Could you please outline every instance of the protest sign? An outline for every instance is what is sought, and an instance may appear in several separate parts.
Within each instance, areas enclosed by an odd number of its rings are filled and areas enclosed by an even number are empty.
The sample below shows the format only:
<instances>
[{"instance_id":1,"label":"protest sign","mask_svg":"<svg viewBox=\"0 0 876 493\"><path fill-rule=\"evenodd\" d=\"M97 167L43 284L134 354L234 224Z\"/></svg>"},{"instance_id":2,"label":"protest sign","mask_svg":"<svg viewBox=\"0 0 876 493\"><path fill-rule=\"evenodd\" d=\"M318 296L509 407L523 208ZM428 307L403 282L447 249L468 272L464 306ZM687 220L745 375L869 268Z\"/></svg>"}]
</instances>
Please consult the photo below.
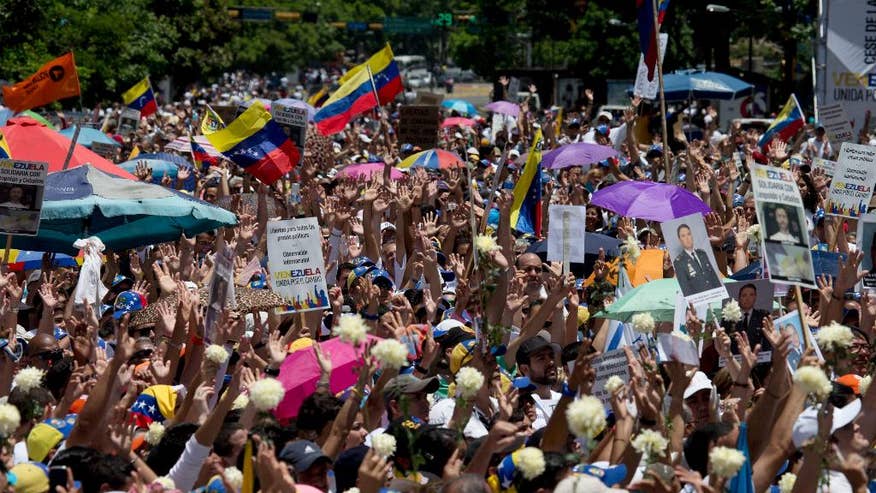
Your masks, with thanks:
<instances>
[{"instance_id":1,"label":"protest sign","mask_svg":"<svg viewBox=\"0 0 876 493\"><path fill-rule=\"evenodd\" d=\"M754 164L751 171L752 187L756 201L756 210L762 233L763 250L770 279L776 283L799 285L806 287L815 287L815 276L809 246L802 199L794 177L791 170Z\"/></svg>"},{"instance_id":2,"label":"protest sign","mask_svg":"<svg viewBox=\"0 0 876 493\"><path fill-rule=\"evenodd\" d=\"M876 258L876 214L870 214L862 215L858 220L857 237L856 235L858 250L863 253L863 259L859 268L862 271L869 271L862 279L863 287L872 290L876 290Z\"/></svg>"},{"instance_id":3,"label":"protest sign","mask_svg":"<svg viewBox=\"0 0 876 493\"><path fill-rule=\"evenodd\" d=\"M850 142L855 140L853 131L847 115L842 104L838 103L818 106L818 119L828 135L831 141L835 146L845 142Z\"/></svg>"},{"instance_id":4,"label":"protest sign","mask_svg":"<svg viewBox=\"0 0 876 493\"><path fill-rule=\"evenodd\" d=\"M286 134L295 144L298 149L303 150L305 146L307 123L308 118L307 109L301 107L282 104L280 101L276 101L271 104L271 111L272 119L280 125ZM303 158L304 152L299 152L299 162L293 164L298 165Z\"/></svg>"},{"instance_id":5,"label":"protest sign","mask_svg":"<svg viewBox=\"0 0 876 493\"><path fill-rule=\"evenodd\" d=\"M681 290L688 302L693 303L701 303L720 300L727 297L727 291L717 275L719 271L709 240L702 214L693 214L661 223L660 224L679 284Z\"/></svg>"},{"instance_id":6,"label":"protest sign","mask_svg":"<svg viewBox=\"0 0 876 493\"><path fill-rule=\"evenodd\" d=\"M595 381L592 390L594 396L600 399L606 409L611 409L611 395L605 390L605 385L609 378L613 376L617 376L621 378L625 384L629 384L630 380L629 366L623 348L605 352L593 360L592 366L595 371Z\"/></svg>"},{"instance_id":7,"label":"protest sign","mask_svg":"<svg viewBox=\"0 0 876 493\"><path fill-rule=\"evenodd\" d=\"M49 163L2 159L0 163L0 233L20 235L36 235L39 229L41 211L46 178Z\"/></svg>"},{"instance_id":8,"label":"protest sign","mask_svg":"<svg viewBox=\"0 0 876 493\"><path fill-rule=\"evenodd\" d=\"M435 148L438 134L439 118L439 107L428 105L405 105L400 107L399 114L398 141L401 143L408 143L423 149Z\"/></svg>"},{"instance_id":9,"label":"protest sign","mask_svg":"<svg viewBox=\"0 0 876 493\"><path fill-rule=\"evenodd\" d=\"M118 133L124 136L128 136L138 129L140 120L140 113L138 110L130 108L123 108L119 118Z\"/></svg>"},{"instance_id":10,"label":"protest sign","mask_svg":"<svg viewBox=\"0 0 876 493\"><path fill-rule=\"evenodd\" d=\"M209 342L221 344L226 341L216 341L214 337L216 323L220 318L222 312L225 307L232 309L236 308L235 292L233 275L234 271L234 251L225 244L214 257L214 268L209 287L209 293L205 323L205 339Z\"/></svg>"},{"instance_id":11,"label":"protest sign","mask_svg":"<svg viewBox=\"0 0 876 493\"><path fill-rule=\"evenodd\" d=\"M234 283L239 286L245 286L249 284L252 277L261 270L261 256L257 253L238 275Z\"/></svg>"},{"instance_id":12,"label":"protest sign","mask_svg":"<svg viewBox=\"0 0 876 493\"><path fill-rule=\"evenodd\" d=\"M91 145L91 150L102 157L109 160L114 160L115 156L116 156L117 146L110 144L94 141Z\"/></svg>"},{"instance_id":13,"label":"protest sign","mask_svg":"<svg viewBox=\"0 0 876 493\"><path fill-rule=\"evenodd\" d=\"M812 167L823 170L826 176L833 177L836 165L835 161L828 160L823 158L813 157L812 160Z\"/></svg>"},{"instance_id":14,"label":"protest sign","mask_svg":"<svg viewBox=\"0 0 876 493\"><path fill-rule=\"evenodd\" d=\"M656 99L659 87L658 77L655 75L650 82L647 77L648 73L648 69L644 61L644 56L640 54L640 58L639 62L633 91L634 95L649 99ZM660 33L659 38L659 54L661 61L663 60L668 42L668 34L664 33Z\"/></svg>"},{"instance_id":15,"label":"protest sign","mask_svg":"<svg viewBox=\"0 0 876 493\"><path fill-rule=\"evenodd\" d=\"M825 212L835 215L849 217L858 217L862 214L866 214L873 191L873 185L876 181L876 147L865 145L854 144L846 142L842 146L825 206Z\"/></svg>"},{"instance_id":16,"label":"protest sign","mask_svg":"<svg viewBox=\"0 0 876 493\"><path fill-rule=\"evenodd\" d=\"M662 363L671 361L675 361L692 366L699 366L700 363L699 352L696 342L689 336L681 332L675 331L671 333L659 333L657 346L658 352L658 361Z\"/></svg>"},{"instance_id":17,"label":"protest sign","mask_svg":"<svg viewBox=\"0 0 876 493\"><path fill-rule=\"evenodd\" d=\"M586 223L586 207L582 206L550 205L549 210L549 217L550 225L548 232L547 259L551 261L556 261L566 263L584 263L586 254L585 247L585 237L584 228L580 226Z\"/></svg>"},{"instance_id":18,"label":"protest sign","mask_svg":"<svg viewBox=\"0 0 876 493\"><path fill-rule=\"evenodd\" d=\"M787 358L788 365L792 373L795 373L801 359L806 350L806 340L809 340L809 346L813 348L819 360L824 361L823 356L814 337L808 327L803 328L800 317L799 312L795 310L775 320L773 324L776 330L780 332L787 332L791 337L790 351Z\"/></svg>"},{"instance_id":19,"label":"protest sign","mask_svg":"<svg viewBox=\"0 0 876 493\"><path fill-rule=\"evenodd\" d=\"M312 217L268 222L268 266L270 271L273 291L279 295L287 302L287 306L277 310L281 313L301 312L328 308L330 305L328 299L321 242L322 238L317 218Z\"/></svg>"}]
</instances>

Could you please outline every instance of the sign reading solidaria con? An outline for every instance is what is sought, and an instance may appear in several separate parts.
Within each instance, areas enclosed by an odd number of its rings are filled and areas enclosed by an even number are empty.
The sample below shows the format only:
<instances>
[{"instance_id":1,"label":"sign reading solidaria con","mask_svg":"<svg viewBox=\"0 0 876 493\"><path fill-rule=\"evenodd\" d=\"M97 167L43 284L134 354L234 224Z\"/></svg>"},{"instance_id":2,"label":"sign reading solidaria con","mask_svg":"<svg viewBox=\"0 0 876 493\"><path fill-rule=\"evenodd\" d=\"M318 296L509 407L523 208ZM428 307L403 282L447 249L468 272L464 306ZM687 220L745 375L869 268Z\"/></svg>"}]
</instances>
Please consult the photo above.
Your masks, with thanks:
<instances>
[{"instance_id":1,"label":"sign reading solidaria con","mask_svg":"<svg viewBox=\"0 0 876 493\"><path fill-rule=\"evenodd\" d=\"M41 209L48 167L48 163L0 159L0 233L20 235L36 235L39 229Z\"/></svg>"},{"instance_id":2,"label":"sign reading solidaria con","mask_svg":"<svg viewBox=\"0 0 876 493\"><path fill-rule=\"evenodd\" d=\"M330 306L325 275L325 268L321 243L321 232L316 218L312 217L268 222L268 265L270 272L273 291L282 297L287 303L286 307L277 310L281 313L299 312L323 309Z\"/></svg>"},{"instance_id":3,"label":"sign reading solidaria con","mask_svg":"<svg viewBox=\"0 0 876 493\"><path fill-rule=\"evenodd\" d=\"M866 213L873 193L873 185L876 180L876 147L845 142L842 146L834 172L825 209L826 213L848 217L857 217Z\"/></svg>"}]
</instances>

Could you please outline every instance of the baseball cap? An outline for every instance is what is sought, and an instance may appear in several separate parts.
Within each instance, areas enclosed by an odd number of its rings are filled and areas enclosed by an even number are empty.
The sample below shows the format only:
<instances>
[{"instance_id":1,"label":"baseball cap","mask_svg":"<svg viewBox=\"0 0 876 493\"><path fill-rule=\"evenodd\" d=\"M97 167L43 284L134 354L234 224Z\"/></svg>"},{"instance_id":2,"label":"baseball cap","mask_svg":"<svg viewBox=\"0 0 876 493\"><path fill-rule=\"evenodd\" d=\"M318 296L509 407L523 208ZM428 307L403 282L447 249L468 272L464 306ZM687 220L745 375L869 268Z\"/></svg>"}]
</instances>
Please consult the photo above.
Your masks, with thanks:
<instances>
[{"instance_id":1,"label":"baseball cap","mask_svg":"<svg viewBox=\"0 0 876 493\"><path fill-rule=\"evenodd\" d=\"M601 119L606 118L609 122L613 120L613 116L610 112L606 111L602 111L597 114L597 120Z\"/></svg>"},{"instance_id":2,"label":"baseball cap","mask_svg":"<svg viewBox=\"0 0 876 493\"><path fill-rule=\"evenodd\" d=\"M50 487L47 469L36 464L30 463L20 463L11 468L10 472L15 478L15 491L18 493L44 493L48 492Z\"/></svg>"},{"instance_id":3,"label":"baseball cap","mask_svg":"<svg viewBox=\"0 0 876 493\"><path fill-rule=\"evenodd\" d=\"M702 390L712 390L712 381L701 371L697 371L691 380L688 386L684 391L683 398L687 399Z\"/></svg>"},{"instance_id":4,"label":"baseball cap","mask_svg":"<svg viewBox=\"0 0 876 493\"><path fill-rule=\"evenodd\" d=\"M509 151L509 159L516 159L520 157L520 152L515 149L513 149Z\"/></svg>"},{"instance_id":5,"label":"baseball cap","mask_svg":"<svg viewBox=\"0 0 876 493\"><path fill-rule=\"evenodd\" d=\"M601 124L596 127L596 133L604 136L608 136L610 132L610 130L609 126L604 124Z\"/></svg>"},{"instance_id":6,"label":"baseball cap","mask_svg":"<svg viewBox=\"0 0 876 493\"><path fill-rule=\"evenodd\" d=\"M29 458L34 461L42 462L53 448L57 447L60 442L68 437L76 421L77 415L71 414L63 419L55 418L48 419L41 423L39 423L32 428L26 439L27 449Z\"/></svg>"},{"instance_id":7,"label":"baseball cap","mask_svg":"<svg viewBox=\"0 0 876 493\"><path fill-rule=\"evenodd\" d=\"M861 396L860 385L861 377L855 374L845 374L834 381L841 385L848 387L853 391L856 396Z\"/></svg>"},{"instance_id":8,"label":"baseball cap","mask_svg":"<svg viewBox=\"0 0 876 493\"><path fill-rule=\"evenodd\" d=\"M573 472L584 474L598 479L607 486L611 486L622 482L627 477L627 469L625 465L621 464L613 466L609 463L605 461L600 461L589 464L585 464L579 465L573 468Z\"/></svg>"},{"instance_id":9,"label":"baseball cap","mask_svg":"<svg viewBox=\"0 0 876 493\"><path fill-rule=\"evenodd\" d=\"M531 356L537 352L547 348L552 348L556 352L560 352L561 348L557 345L549 342L543 337L538 335L525 340L521 345L517 354L517 360L518 364L529 364Z\"/></svg>"},{"instance_id":10,"label":"baseball cap","mask_svg":"<svg viewBox=\"0 0 876 493\"><path fill-rule=\"evenodd\" d=\"M114 312L113 317L118 320L119 319L126 314L141 310L146 307L148 303L141 294L133 291L122 291L117 297L114 304Z\"/></svg>"},{"instance_id":11,"label":"baseball cap","mask_svg":"<svg viewBox=\"0 0 876 493\"><path fill-rule=\"evenodd\" d=\"M395 285L390 274L386 270L374 268L369 270L366 274L371 279L374 284L391 290L395 290Z\"/></svg>"},{"instance_id":12,"label":"baseball cap","mask_svg":"<svg viewBox=\"0 0 876 493\"><path fill-rule=\"evenodd\" d=\"M395 231L396 227L393 223L389 222L382 222L380 225L380 231L382 232L388 229Z\"/></svg>"},{"instance_id":13,"label":"baseball cap","mask_svg":"<svg viewBox=\"0 0 876 493\"><path fill-rule=\"evenodd\" d=\"M422 379L416 377L410 374L401 374L388 381L384 389L384 397L392 399L398 399L403 394L409 394L424 391L427 393L433 393L439 388L440 384L437 377L433 377Z\"/></svg>"},{"instance_id":14,"label":"baseball cap","mask_svg":"<svg viewBox=\"0 0 876 493\"><path fill-rule=\"evenodd\" d=\"M442 337L448 334L451 330L451 329L464 327L464 325L461 321L454 319L449 318L442 321L434 327L433 332L433 337L438 338Z\"/></svg>"},{"instance_id":15,"label":"baseball cap","mask_svg":"<svg viewBox=\"0 0 876 493\"><path fill-rule=\"evenodd\" d=\"M805 409L798 417L793 426L792 431L792 440L796 448L800 448L808 441L816 436L818 432L818 417L819 409L811 406ZM861 411L862 404L860 399L856 399L843 407L833 409L833 414L831 434L843 427L851 423Z\"/></svg>"},{"instance_id":16,"label":"baseball cap","mask_svg":"<svg viewBox=\"0 0 876 493\"><path fill-rule=\"evenodd\" d=\"M331 458L325 455L321 449L316 443L306 440L297 440L290 443L284 447L279 455L279 459L293 466L296 472L302 472L307 470L318 461L332 462Z\"/></svg>"},{"instance_id":17,"label":"baseball cap","mask_svg":"<svg viewBox=\"0 0 876 493\"><path fill-rule=\"evenodd\" d=\"M466 154L469 155L474 155L480 157L480 153L479 153L478 149L474 148L475 147L471 147L467 149Z\"/></svg>"}]
</instances>

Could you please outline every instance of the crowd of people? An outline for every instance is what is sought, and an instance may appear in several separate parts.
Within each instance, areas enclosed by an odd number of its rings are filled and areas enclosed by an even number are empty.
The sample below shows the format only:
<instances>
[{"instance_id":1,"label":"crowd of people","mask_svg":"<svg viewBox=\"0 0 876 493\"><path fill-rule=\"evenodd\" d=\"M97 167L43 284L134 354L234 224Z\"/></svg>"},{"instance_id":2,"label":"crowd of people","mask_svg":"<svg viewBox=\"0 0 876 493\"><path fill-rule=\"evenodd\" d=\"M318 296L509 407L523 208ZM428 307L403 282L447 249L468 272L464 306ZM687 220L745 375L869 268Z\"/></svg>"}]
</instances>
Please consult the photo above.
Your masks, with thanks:
<instances>
[{"instance_id":1,"label":"crowd of people","mask_svg":"<svg viewBox=\"0 0 876 493\"><path fill-rule=\"evenodd\" d=\"M106 251L101 281L109 291L97 305L75 303L79 267L60 267L48 253L40 269L5 273L0 280L0 318L4 323L0 369L0 435L4 437L0 489L19 493L145 491L263 492L436 491L452 493L640 491L649 493L753 491L861 493L875 490L876 392L870 394L876 298L860 286L863 259L854 221L823 213L830 178L810 160L839 152L813 121L788 144L775 141L766 151L756 146L761 133L734 125L720 132L713 107L673 108L669 142L662 142L658 110L634 98L621 119L595 111L592 92L585 91L577 108L536 109L523 101L519 118L497 129L488 118L438 131L436 146L456 153L465 163L445 169L410 168L393 180L389 169L420 149L398 139L398 108L393 104L359 117L343 132L326 138L310 128L301 164L274 185L261 184L226 159L209 168L181 167L176 180L156 178L144 164L136 177L181 190L237 213L238 226L133 251ZM753 311L742 287L740 323L718 323L688 314L685 329L702 347L699 367L657 357L656 336L676 329L647 315L631 323L639 340L615 350L608 339L612 322L597 315L618 299L618 282L640 253L666 246L660 225L589 205L593 193L624 181L667 181L694 193L713 210L706 218L710 245L723 279L762 262L749 170L755 162L792 169L806 209L806 234L814 249L844 254L835 276L821 275L818 288L780 297L771 312ZM269 309L226 309L208 328L204 296L219 249L235 252L235 278L254 258L263 268L240 283L240 290L271 290L271 273L266 269L268 220L316 216L321 227L330 308L282 316ZM238 71L211 85L189 87L178 101L164 103L131 134L119 135L119 108L106 108L96 122L121 143L120 161L134 149L154 153L198 126L206 105L239 104L253 98L308 97L305 88L283 78L262 78ZM543 152L577 141L612 147L621 155L596 164L541 171L542 232L522 233L511 221L515 188L537 134L543 134ZM603 249L581 268L566 270L535 247L550 234L549 205L586 206L586 222L572 227L617 239L623 249ZM285 397L281 373L309 370L284 366L286 359L301 351L312 353L319 375L293 390L301 403L291 419L272 412ZM596 387L598 361L611 350L624 352L629 381L614 377ZM800 347L795 331L773 326L773 319L797 309L818 341ZM324 345L335 338L356 348L357 362L339 369ZM338 177L347 165L382 162L386 170L358 180ZM664 249L661 278L679 277L679 265ZM355 372L355 383L343 389L333 388L333 372Z\"/></svg>"}]
</instances>

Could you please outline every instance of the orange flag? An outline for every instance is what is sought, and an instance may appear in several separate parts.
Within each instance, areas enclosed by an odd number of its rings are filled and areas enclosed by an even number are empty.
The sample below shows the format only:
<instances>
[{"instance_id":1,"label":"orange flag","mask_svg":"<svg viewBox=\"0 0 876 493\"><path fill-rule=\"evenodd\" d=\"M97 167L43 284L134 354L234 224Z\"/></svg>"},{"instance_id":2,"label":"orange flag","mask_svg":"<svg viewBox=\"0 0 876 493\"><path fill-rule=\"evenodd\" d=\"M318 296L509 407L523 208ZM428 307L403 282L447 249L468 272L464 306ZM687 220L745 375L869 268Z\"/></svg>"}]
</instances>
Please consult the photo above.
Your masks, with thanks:
<instances>
[{"instance_id":1,"label":"orange flag","mask_svg":"<svg viewBox=\"0 0 876 493\"><path fill-rule=\"evenodd\" d=\"M35 73L23 81L11 86L3 86L4 104L16 113L47 104L61 99L80 95L80 87L73 54L70 52L45 64Z\"/></svg>"}]
</instances>

